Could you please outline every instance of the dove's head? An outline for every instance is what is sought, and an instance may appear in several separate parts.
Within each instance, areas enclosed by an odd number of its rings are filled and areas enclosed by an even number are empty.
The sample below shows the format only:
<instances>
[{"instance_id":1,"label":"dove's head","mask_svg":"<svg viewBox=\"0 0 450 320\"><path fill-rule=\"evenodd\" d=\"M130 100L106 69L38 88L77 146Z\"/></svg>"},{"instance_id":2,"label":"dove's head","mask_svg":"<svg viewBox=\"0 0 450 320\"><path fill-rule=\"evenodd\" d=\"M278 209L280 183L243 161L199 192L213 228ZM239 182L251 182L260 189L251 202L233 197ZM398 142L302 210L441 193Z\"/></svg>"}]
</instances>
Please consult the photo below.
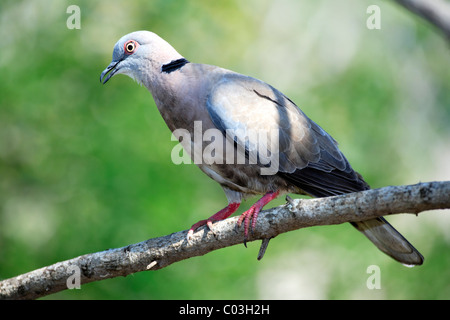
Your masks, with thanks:
<instances>
[{"instance_id":1,"label":"dove's head","mask_svg":"<svg viewBox=\"0 0 450 320\"><path fill-rule=\"evenodd\" d=\"M135 80L139 83L148 86L152 78L157 77L159 72L163 72L163 66L171 63L172 61L183 60L183 57L168 43L153 32L145 31L137 31L127 34L118 40L114 47L112 61L108 66L101 74L100 81L104 84L116 74L124 74Z\"/></svg>"}]
</instances>

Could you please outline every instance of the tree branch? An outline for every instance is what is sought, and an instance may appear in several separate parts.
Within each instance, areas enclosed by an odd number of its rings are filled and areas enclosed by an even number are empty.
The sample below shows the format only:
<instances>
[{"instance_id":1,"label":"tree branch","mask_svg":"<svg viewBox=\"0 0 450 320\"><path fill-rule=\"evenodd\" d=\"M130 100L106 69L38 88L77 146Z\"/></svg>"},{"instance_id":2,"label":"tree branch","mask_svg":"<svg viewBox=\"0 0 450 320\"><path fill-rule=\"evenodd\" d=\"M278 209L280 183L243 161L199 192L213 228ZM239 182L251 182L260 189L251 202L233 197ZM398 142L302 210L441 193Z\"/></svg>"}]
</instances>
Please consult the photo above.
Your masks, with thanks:
<instances>
[{"instance_id":1,"label":"tree branch","mask_svg":"<svg viewBox=\"0 0 450 320\"><path fill-rule=\"evenodd\" d=\"M440 0L394 0L399 4L428 21L436 27L443 32L449 42L450 40L450 3L446 1Z\"/></svg>"},{"instance_id":2,"label":"tree branch","mask_svg":"<svg viewBox=\"0 0 450 320\"><path fill-rule=\"evenodd\" d=\"M126 276L136 272L161 269L181 260L203 255L214 250L242 243L244 238L242 228L235 230L237 216L213 224L213 232L204 227L195 233L191 241L186 240L187 230L120 248L84 255L23 274L0 282L0 299L34 299L67 289L67 282L78 269L80 284L121 276ZM427 210L450 208L450 181L422 183L406 186L392 186L339 196L316 199L289 199L287 204L261 212L254 232L250 241L263 240L263 251L267 246L268 240L282 233L311 226L338 224L353 221L359 221L397 213L418 213Z\"/></svg>"}]
</instances>

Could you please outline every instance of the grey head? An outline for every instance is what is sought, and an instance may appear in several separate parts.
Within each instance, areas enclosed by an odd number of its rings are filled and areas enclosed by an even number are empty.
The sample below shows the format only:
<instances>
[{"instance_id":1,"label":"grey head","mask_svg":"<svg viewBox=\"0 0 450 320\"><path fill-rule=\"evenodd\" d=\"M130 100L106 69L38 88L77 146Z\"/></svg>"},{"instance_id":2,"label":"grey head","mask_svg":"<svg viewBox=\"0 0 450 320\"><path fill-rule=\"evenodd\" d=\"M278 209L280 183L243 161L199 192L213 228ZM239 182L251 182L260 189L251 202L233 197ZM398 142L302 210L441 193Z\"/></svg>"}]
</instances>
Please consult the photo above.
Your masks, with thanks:
<instances>
[{"instance_id":1,"label":"grey head","mask_svg":"<svg viewBox=\"0 0 450 320\"><path fill-rule=\"evenodd\" d=\"M149 88L156 75L161 71L162 66L166 65L173 61L183 58L171 45L154 33L149 31L137 31L127 34L118 40L114 47L112 61L105 70L101 73L100 82L105 83L116 74L124 74L130 77L139 83L144 85Z\"/></svg>"}]
</instances>

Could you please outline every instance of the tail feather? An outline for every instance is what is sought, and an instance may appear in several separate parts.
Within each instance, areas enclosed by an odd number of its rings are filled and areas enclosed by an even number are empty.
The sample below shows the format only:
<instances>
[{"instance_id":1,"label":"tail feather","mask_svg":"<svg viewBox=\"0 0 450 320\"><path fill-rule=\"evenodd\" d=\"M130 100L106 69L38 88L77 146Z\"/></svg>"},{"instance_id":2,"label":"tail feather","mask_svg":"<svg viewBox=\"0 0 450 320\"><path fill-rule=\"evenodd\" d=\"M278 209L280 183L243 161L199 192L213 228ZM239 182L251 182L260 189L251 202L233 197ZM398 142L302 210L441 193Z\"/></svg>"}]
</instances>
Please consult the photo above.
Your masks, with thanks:
<instances>
[{"instance_id":1,"label":"tail feather","mask_svg":"<svg viewBox=\"0 0 450 320\"><path fill-rule=\"evenodd\" d=\"M312 164L308 167L296 171L292 173L277 173L281 176L307 193L315 197L324 197L366 190L370 189L370 187L359 174L351 169L350 165L344 170L332 170L328 172L322 170L322 161L317 164ZM408 266L419 265L423 264L424 258L402 235L383 218L376 218L369 220L356 222L352 222L352 225L366 236L380 250L401 263Z\"/></svg>"},{"instance_id":2,"label":"tail feather","mask_svg":"<svg viewBox=\"0 0 450 320\"><path fill-rule=\"evenodd\" d=\"M424 261L424 257L391 225L383 218L376 218L374 219L351 223L355 228L361 232L380 250L394 259L405 265L409 266L422 265Z\"/></svg>"}]
</instances>

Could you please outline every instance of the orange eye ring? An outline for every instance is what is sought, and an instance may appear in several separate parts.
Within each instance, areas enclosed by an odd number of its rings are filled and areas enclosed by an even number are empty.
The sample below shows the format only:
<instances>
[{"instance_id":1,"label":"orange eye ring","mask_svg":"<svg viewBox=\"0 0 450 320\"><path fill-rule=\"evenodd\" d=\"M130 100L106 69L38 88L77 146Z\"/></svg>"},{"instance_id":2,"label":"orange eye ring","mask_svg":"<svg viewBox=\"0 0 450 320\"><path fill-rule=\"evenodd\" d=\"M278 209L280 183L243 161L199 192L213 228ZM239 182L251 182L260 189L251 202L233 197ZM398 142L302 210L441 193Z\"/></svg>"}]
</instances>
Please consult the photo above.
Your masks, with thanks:
<instances>
[{"instance_id":1,"label":"orange eye ring","mask_svg":"<svg viewBox=\"0 0 450 320\"><path fill-rule=\"evenodd\" d=\"M139 46L139 44L134 40L128 40L124 45L124 50L125 54L132 54L136 51Z\"/></svg>"}]
</instances>

